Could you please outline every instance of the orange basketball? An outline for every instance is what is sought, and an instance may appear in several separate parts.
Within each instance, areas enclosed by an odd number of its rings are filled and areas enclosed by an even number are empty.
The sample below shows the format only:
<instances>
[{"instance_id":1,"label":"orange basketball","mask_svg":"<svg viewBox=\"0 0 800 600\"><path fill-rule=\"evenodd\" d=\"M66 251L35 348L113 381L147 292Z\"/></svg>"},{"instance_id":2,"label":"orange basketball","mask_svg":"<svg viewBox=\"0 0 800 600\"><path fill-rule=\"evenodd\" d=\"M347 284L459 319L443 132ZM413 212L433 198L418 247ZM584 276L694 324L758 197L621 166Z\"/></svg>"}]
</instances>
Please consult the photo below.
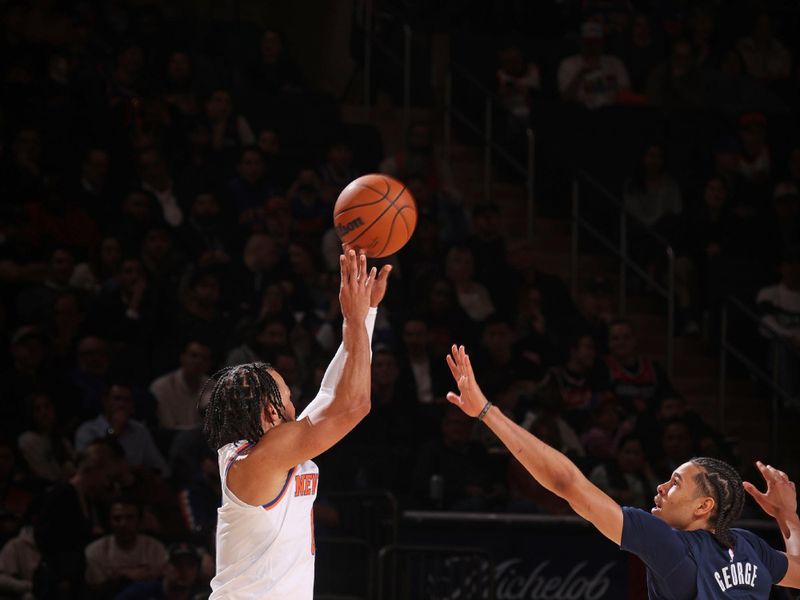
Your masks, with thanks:
<instances>
[{"instance_id":1,"label":"orange basketball","mask_svg":"<svg viewBox=\"0 0 800 600\"><path fill-rule=\"evenodd\" d=\"M411 194L403 184L389 176L378 174L368 174L354 180L341 192L335 204L333 216L335 228L342 242L353 245L364 250L368 257L376 258L388 256L398 251L407 243L414 231L417 220L416 204Z\"/></svg>"}]
</instances>

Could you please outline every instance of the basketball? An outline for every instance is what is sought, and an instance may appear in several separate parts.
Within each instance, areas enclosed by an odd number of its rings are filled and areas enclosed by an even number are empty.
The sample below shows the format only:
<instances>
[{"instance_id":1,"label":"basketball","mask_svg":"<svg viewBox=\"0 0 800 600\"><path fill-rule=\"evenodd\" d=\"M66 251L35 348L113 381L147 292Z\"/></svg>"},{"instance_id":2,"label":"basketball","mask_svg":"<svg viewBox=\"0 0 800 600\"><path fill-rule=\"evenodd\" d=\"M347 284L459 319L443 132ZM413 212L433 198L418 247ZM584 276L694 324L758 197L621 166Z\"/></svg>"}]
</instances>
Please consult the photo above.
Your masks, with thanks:
<instances>
[{"instance_id":1,"label":"basketball","mask_svg":"<svg viewBox=\"0 0 800 600\"><path fill-rule=\"evenodd\" d=\"M407 243L414 231L417 220L417 213L415 201L406 186L389 176L380 174L368 174L354 180L343 189L334 206L333 219L336 230L343 243L351 244L365 251L367 256L373 258L386 257L398 251Z\"/></svg>"}]
</instances>

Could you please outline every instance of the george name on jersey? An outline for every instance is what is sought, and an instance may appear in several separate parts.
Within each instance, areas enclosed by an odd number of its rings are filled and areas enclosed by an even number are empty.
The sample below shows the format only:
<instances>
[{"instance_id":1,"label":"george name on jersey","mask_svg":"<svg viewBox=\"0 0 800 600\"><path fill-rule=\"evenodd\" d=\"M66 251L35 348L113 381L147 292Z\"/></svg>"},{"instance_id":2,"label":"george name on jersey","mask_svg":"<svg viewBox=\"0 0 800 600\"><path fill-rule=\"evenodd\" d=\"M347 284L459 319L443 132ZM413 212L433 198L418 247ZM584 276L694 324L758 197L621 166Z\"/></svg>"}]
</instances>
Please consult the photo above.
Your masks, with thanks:
<instances>
[{"instance_id":1,"label":"george name on jersey","mask_svg":"<svg viewBox=\"0 0 800 600\"><path fill-rule=\"evenodd\" d=\"M753 565L748 562L735 562L719 570L714 573L714 577L720 588L724 592L735 586L748 586L754 589L757 576L757 565Z\"/></svg>"},{"instance_id":2,"label":"george name on jersey","mask_svg":"<svg viewBox=\"0 0 800 600\"><path fill-rule=\"evenodd\" d=\"M311 473L307 474L295 475L295 497L312 495L316 494L319 475L318 473Z\"/></svg>"}]
</instances>

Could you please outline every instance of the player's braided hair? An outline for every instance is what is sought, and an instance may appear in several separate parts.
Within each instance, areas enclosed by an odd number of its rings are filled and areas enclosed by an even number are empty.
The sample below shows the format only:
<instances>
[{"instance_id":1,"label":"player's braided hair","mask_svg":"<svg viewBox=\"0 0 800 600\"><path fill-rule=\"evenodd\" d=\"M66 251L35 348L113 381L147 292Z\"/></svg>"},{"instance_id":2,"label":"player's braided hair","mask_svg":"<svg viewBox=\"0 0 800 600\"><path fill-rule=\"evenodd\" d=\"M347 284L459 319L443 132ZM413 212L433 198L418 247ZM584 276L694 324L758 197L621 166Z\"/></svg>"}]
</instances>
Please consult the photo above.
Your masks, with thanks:
<instances>
[{"instance_id":1,"label":"player's braided hair","mask_svg":"<svg viewBox=\"0 0 800 600\"><path fill-rule=\"evenodd\" d=\"M213 375L203 387L201 397L209 385L213 384L210 401L205 413L204 433L211 448L218 449L227 444L241 440L256 443L264 434L261 419L262 414L269 401L282 421L286 420L277 383L269 371L273 367L266 363L248 363L241 365L224 368Z\"/></svg>"},{"instance_id":2,"label":"player's braided hair","mask_svg":"<svg viewBox=\"0 0 800 600\"><path fill-rule=\"evenodd\" d=\"M729 464L721 460L709 457L695 457L691 462L703 470L695 476L695 481L700 486L702 493L714 498L716 506L711 516L710 522L714 529L714 536L722 545L728 548L734 548L734 538L730 531L731 524L740 517L745 500L745 495L741 478L738 472Z\"/></svg>"}]
</instances>

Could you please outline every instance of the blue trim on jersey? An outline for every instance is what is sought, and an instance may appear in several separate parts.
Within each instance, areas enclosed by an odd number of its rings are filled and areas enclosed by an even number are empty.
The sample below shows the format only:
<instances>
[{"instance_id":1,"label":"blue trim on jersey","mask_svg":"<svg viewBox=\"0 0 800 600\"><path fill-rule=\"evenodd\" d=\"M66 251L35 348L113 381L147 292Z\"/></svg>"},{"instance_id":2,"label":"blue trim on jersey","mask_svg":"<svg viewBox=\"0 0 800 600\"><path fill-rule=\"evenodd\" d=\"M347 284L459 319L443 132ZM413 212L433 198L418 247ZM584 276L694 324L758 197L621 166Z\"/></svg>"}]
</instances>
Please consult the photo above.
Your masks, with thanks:
<instances>
[{"instance_id":1,"label":"blue trim on jersey","mask_svg":"<svg viewBox=\"0 0 800 600\"><path fill-rule=\"evenodd\" d=\"M227 476L230 468L234 462L245 450L251 446L250 442L247 442L241 446L234 454L229 460L225 470L225 481L227 481Z\"/></svg>"},{"instance_id":2,"label":"blue trim on jersey","mask_svg":"<svg viewBox=\"0 0 800 600\"><path fill-rule=\"evenodd\" d=\"M284 484L279 494L271 501L261 506L267 510L271 508L281 500L285 493L287 489L293 475L297 467L293 467L288 473Z\"/></svg>"}]
</instances>

